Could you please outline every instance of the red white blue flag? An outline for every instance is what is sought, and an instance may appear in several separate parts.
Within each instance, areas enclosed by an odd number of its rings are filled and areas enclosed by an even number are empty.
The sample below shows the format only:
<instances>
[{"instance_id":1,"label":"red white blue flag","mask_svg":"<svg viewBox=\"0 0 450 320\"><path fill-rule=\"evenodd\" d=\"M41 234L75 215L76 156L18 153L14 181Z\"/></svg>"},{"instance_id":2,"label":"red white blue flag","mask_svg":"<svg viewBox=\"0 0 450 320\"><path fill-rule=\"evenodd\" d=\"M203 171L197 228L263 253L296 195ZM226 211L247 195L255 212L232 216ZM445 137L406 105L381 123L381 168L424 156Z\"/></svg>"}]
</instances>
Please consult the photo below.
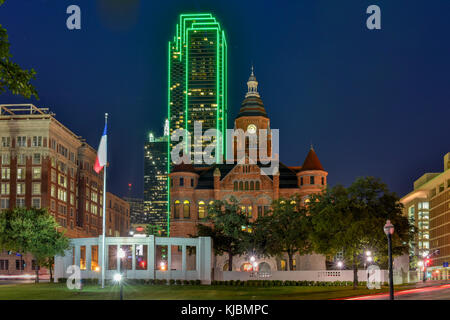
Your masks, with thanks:
<instances>
[{"instance_id":1,"label":"red white blue flag","mask_svg":"<svg viewBox=\"0 0 450 320\"><path fill-rule=\"evenodd\" d=\"M94 167L95 172L100 173L100 172L106 164L107 162L107 127L106 122L103 133L103 134L101 138Z\"/></svg>"}]
</instances>

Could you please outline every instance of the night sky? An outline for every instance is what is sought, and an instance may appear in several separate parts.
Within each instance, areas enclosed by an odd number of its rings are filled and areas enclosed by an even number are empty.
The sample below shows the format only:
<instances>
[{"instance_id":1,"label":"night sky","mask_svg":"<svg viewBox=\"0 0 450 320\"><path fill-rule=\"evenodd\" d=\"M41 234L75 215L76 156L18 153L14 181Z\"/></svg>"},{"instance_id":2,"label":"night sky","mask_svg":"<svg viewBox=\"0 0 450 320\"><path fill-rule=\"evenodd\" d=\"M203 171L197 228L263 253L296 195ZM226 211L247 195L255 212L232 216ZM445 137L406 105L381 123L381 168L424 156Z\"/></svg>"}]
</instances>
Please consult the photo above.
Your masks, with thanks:
<instances>
[{"instance_id":1,"label":"night sky","mask_svg":"<svg viewBox=\"0 0 450 320\"><path fill-rule=\"evenodd\" d=\"M329 183L349 185L356 177L368 175L381 177L393 191L403 195L411 190L413 181L426 172L443 171L443 155L449 151L450 85L450 0L417 1L337 0L271 1L229 0L225 1L73 0L7 0L0 10L0 23L8 30L14 61L26 68L34 68L37 72L35 83L41 100L29 100L7 93L0 96L0 103L32 103L40 107L49 107L59 121L97 148L103 128L104 112L110 113L108 189L119 195L126 196L129 182L133 184L132 196L143 197L143 144L150 129L160 136L167 113L167 41L173 37L179 13L191 12L212 12L225 30L228 44L229 106L228 122L231 126L243 100L251 64L255 66L255 74L260 84L259 89L274 129L280 129L280 158L286 165L300 166L312 143L324 167L329 173ZM72 4L80 5L82 13L82 30L70 32L66 27L66 8ZM366 28L366 9L371 3L381 6L382 30L371 31Z\"/></svg>"}]
</instances>

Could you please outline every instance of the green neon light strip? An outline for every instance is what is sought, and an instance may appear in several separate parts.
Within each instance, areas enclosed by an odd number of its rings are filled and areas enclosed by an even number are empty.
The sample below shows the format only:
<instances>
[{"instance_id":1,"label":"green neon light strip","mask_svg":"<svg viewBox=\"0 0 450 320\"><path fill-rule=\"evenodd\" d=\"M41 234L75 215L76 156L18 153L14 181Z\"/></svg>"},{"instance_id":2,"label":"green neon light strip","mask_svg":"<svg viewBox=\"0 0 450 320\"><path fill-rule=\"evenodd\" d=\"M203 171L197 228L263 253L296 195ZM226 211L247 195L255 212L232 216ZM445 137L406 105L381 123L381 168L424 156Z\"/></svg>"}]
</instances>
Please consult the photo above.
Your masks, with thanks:
<instances>
[{"instance_id":1,"label":"green neon light strip","mask_svg":"<svg viewBox=\"0 0 450 320\"><path fill-rule=\"evenodd\" d=\"M169 135L167 138L167 157L168 161L167 166L167 218L167 237L171 236L170 235L170 180L170 176L169 178L170 170L170 165L171 161L170 154L170 136L171 110L170 112L171 106L171 80L170 82L171 76L171 44L169 41L168 48L168 111L169 131Z\"/></svg>"}]
</instances>

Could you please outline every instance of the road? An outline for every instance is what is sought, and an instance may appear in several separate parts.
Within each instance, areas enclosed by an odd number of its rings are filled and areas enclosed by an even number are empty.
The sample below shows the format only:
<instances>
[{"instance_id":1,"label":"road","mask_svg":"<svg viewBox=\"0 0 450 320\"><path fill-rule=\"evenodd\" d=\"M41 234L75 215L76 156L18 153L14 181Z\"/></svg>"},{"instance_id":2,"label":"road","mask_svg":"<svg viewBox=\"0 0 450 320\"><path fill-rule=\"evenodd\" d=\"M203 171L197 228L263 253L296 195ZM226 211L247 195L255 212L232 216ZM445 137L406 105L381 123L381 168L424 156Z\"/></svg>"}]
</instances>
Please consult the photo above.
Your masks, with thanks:
<instances>
[{"instance_id":1,"label":"road","mask_svg":"<svg viewBox=\"0 0 450 320\"><path fill-rule=\"evenodd\" d=\"M411 289L403 290L398 292L394 294L394 300L450 300L450 284L443 285L438 285L434 286ZM352 297L344 300L389 300L389 294L384 293L382 294L378 294L366 296Z\"/></svg>"}]
</instances>

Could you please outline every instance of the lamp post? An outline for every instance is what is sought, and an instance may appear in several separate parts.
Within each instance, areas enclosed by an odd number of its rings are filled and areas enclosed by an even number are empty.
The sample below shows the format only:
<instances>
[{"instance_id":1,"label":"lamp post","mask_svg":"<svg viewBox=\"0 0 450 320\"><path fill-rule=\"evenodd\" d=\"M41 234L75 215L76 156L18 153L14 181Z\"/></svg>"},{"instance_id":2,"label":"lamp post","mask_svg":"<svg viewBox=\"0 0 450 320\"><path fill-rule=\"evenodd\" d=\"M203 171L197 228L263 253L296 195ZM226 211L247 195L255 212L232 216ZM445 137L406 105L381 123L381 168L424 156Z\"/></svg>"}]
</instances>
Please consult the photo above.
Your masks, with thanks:
<instances>
[{"instance_id":1,"label":"lamp post","mask_svg":"<svg viewBox=\"0 0 450 320\"><path fill-rule=\"evenodd\" d=\"M389 286L390 300L394 300L394 296L393 277L392 256L392 235L394 232L394 226L388 219L384 227L384 231L387 236L388 240L388 248L389 268Z\"/></svg>"},{"instance_id":2,"label":"lamp post","mask_svg":"<svg viewBox=\"0 0 450 320\"><path fill-rule=\"evenodd\" d=\"M118 252L118 256L120 260L119 267L119 274L117 274L114 276L114 280L119 283L120 287L120 300L123 300L123 290L122 271L122 267L123 261L122 261L125 256L125 252L121 247Z\"/></svg>"}]
</instances>

